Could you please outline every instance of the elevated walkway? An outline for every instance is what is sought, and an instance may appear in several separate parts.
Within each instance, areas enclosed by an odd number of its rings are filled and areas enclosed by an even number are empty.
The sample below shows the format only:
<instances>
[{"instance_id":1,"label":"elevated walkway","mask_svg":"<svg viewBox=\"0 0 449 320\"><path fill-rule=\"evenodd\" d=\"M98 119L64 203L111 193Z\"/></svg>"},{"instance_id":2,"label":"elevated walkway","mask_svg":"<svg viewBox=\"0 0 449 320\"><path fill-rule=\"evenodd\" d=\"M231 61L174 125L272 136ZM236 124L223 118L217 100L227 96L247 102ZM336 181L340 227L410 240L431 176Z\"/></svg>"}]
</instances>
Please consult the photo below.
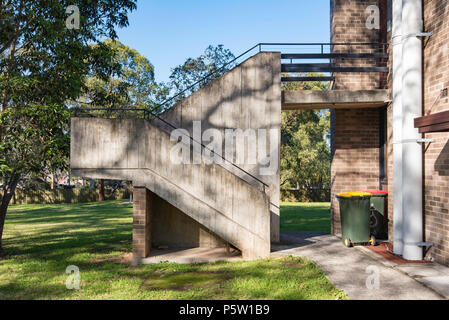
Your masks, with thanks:
<instances>
[{"instance_id":1,"label":"elevated walkway","mask_svg":"<svg viewBox=\"0 0 449 320\"><path fill-rule=\"evenodd\" d=\"M388 102L388 90L360 90L356 91L340 90L323 91L307 90L303 90L299 91L282 91L282 110L297 110L320 109L348 109L355 108L359 109L364 108L376 108L385 106Z\"/></svg>"}]
</instances>

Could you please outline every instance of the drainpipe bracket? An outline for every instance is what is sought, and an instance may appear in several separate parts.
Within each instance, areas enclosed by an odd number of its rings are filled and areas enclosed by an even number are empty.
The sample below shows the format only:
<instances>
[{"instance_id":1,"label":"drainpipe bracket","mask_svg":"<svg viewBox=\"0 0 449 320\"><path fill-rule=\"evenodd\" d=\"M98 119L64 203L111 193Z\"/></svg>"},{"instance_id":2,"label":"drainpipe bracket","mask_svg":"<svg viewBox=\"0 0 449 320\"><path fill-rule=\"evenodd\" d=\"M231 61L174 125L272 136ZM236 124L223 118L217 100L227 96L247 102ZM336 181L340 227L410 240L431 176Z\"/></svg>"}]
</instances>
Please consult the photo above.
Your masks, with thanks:
<instances>
[{"instance_id":1,"label":"drainpipe bracket","mask_svg":"<svg viewBox=\"0 0 449 320\"><path fill-rule=\"evenodd\" d=\"M403 36L402 39L403 40L413 37L430 37L434 34L431 32L419 32L421 33L416 33L408 34Z\"/></svg>"},{"instance_id":2,"label":"drainpipe bracket","mask_svg":"<svg viewBox=\"0 0 449 320\"><path fill-rule=\"evenodd\" d=\"M417 246L422 247L433 247L434 245L434 243L432 242L422 242L417 244L419 245Z\"/></svg>"},{"instance_id":3,"label":"drainpipe bracket","mask_svg":"<svg viewBox=\"0 0 449 320\"><path fill-rule=\"evenodd\" d=\"M405 245L411 246L426 247L430 247L434 246L434 243L432 242L404 242Z\"/></svg>"},{"instance_id":4,"label":"drainpipe bracket","mask_svg":"<svg viewBox=\"0 0 449 320\"><path fill-rule=\"evenodd\" d=\"M404 139L404 140L397 142L392 143L394 144L398 144L413 143L434 143L435 141L435 139Z\"/></svg>"}]
</instances>

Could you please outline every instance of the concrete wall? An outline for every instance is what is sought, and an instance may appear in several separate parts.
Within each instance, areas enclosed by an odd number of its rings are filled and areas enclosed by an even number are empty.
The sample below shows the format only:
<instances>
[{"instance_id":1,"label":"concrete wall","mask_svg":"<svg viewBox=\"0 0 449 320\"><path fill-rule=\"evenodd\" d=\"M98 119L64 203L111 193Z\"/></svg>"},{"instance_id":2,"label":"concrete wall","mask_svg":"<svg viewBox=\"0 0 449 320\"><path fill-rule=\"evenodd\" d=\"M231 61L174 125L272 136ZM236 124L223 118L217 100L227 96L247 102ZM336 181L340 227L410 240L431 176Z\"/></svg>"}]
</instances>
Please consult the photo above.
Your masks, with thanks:
<instances>
[{"instance_id":1,"label":"concrete wall","mask_svg":"<svg viewBox=\"0 0 449 320\"><path fill-rule=\"evenodd\" d=\"M193 219L183 213L183 212L155 194L154 193L152 199L154 211L152 229L152 246L155 248L161 247L178 248L189 248L200 247L209 248L224 247L227 243Z\"/></svg>"},{"instance_id":2,"label":"concrete wall","mask_svg":"<svg viewBox=\"0 0 449 320\"><path fill-rule=\"evenodd\" d=\"M201 121L202 131L212 128L219 129L224 136L225 129L275 129L278 133L278 139L274 144L267 140L267 147L270 154L278 159L277 169L273 175L260 175L261 165L244 163L241 167L269 185L271 208L271 240L275 242L279 241L280 213L279 209L280 201L280 134L281 112L281 64L280 53L270 52L262 52L244 62L239 66L201 90L195 93L162 115L164 119L177 127L186 129L193 135L192 121ZM234 173L244 179L240 172L228 166Z\"/></svg>"},{"instance_id":3,"label":"concrete wall","mask_svg":"<svg viewBox=\"0 0 449 320\"><path fill-rule=\"evenodd\" d=\"M126 120L88 119L73 118L71 132L71 166L73 175L94 178L132 180L136 187L141 186L147 188L224 240L240 249L245 257L268 257L270 250L270 227L269 198L264 192L241 179L221 166L214 164L206 165L203 158L202 164L175 164L170 161L169 153L178 142L171 141L168 134L145 120L140 119Z\"/></svg>"}]
</instances>

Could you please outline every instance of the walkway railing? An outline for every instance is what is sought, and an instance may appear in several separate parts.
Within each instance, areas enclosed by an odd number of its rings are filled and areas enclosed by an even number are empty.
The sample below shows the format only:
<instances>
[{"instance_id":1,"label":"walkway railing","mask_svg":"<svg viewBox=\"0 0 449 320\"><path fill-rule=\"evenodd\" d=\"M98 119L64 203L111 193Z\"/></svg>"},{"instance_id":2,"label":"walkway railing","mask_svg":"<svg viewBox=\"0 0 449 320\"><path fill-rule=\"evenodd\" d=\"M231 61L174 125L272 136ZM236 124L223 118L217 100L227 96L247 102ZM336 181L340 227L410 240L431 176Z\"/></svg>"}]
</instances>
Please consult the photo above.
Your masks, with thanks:
<instances>
[{"instance_id":1,"label":"walkway railing","mask_svg":"<svg viewBox=\"0 0 449 320\"><path fill-rule=\"evenodd\" d=\"M178 128L161 117L161 112L167 110L171 107L170 103L185 93L191 90L202 83L206 83L211 79L218 74L223 75L225 70L230 66L237 67L245 60L254 55L261 52L276 51L282 50L281 57L282 61L289 60L291 63L282 63L282 72L289 73L314 72L373 72L374 69L367 69L363 71L360 69L341 69L344 67L336 67L331 64L292 63L296 60L331 59L343 58L348 59L381 59L388 58L387 49L389 44L381 43L258 43L238 56L226 63L225 64L163 102L152 108L73 108L75 117L120 118L140 118L149 120L153 119L157 119L174 130ZM330 81L333 77L283 77L281 81ZM226 162L253 179L262 184L263 188L268 187L268 185L256 177L235 164L221 155L218 155ZM334 49L340 46L350 47L348 52L340 53L333 53ZM205 145L189 136L191 140L214 154L213 150L208 149ZM370 50L379 50L378 52L360 53L363 48ZM386 72L386 69L375 69L375 72Z\"/></svg>"}]
</instances>

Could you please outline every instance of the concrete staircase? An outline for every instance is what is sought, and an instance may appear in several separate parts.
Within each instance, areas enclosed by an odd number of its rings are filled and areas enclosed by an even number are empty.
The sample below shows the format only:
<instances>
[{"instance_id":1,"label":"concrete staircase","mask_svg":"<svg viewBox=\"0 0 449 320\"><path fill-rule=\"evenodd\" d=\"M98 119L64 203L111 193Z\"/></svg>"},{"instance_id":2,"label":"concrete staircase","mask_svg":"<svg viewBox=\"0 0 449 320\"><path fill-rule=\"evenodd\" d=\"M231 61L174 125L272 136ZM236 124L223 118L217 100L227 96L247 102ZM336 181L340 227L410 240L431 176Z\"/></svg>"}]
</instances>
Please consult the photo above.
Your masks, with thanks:
<instances>
[{"instance_id":1,"label":"concrete staircase","mask_svg":"<svg viewBox=\"0 0 449 320\"><path fill-rule=\"evenodd\" d=\"M224 240L239 248L245 257L258 257L266 256L270 249L269 243L270 225L269 199L266 193L243 180L217 164L179 165L171 163L169 156L171 148L178 142L170 141L169 134L148 121L141 119L113 120L105 119L87 119L73 118L72 123L72 132L83 134L74 136L76 143L72 144L72 173L77 176L106 179L132 180L135 187L142 185L171 204Z\"/></svg>"},{"instance_id":2,"label":"concrete staircase","mask_svg":"<svg viewBox=\"0 0 449 320\"><path fill-rule=\"evenodd\" d=\"M214 128L223 131L229 128L250 129L270 129L280 131L281 98L280 87L280 53L263 52L249 59L219 79L186 99L167 112L159 119L119 119L73 118L71 125L71 166L73 175L87 178L131 180L135 188L143 187L178 209L215 235L241 250L244 258L260 258L270 256L270 241L277 241L279 236L279 169L272 175L260 175L261 164L236 164L231 160L221 164L211 163L193 145L189 146L191 153L201 156L201 164L177 164L171 161L170 154L179 141L172 141L169 136L173 128L184 129L192 135L192 121L200 121L204 130ZM136 258L145 258L151 246L151 230L159 226L151 225L152 203L141 206L142 201L152 202L148 198L135 200L133 238ZM279 160L280 135L278 140L268 145L269 153Z\"/></svg>"}]
</instances>

